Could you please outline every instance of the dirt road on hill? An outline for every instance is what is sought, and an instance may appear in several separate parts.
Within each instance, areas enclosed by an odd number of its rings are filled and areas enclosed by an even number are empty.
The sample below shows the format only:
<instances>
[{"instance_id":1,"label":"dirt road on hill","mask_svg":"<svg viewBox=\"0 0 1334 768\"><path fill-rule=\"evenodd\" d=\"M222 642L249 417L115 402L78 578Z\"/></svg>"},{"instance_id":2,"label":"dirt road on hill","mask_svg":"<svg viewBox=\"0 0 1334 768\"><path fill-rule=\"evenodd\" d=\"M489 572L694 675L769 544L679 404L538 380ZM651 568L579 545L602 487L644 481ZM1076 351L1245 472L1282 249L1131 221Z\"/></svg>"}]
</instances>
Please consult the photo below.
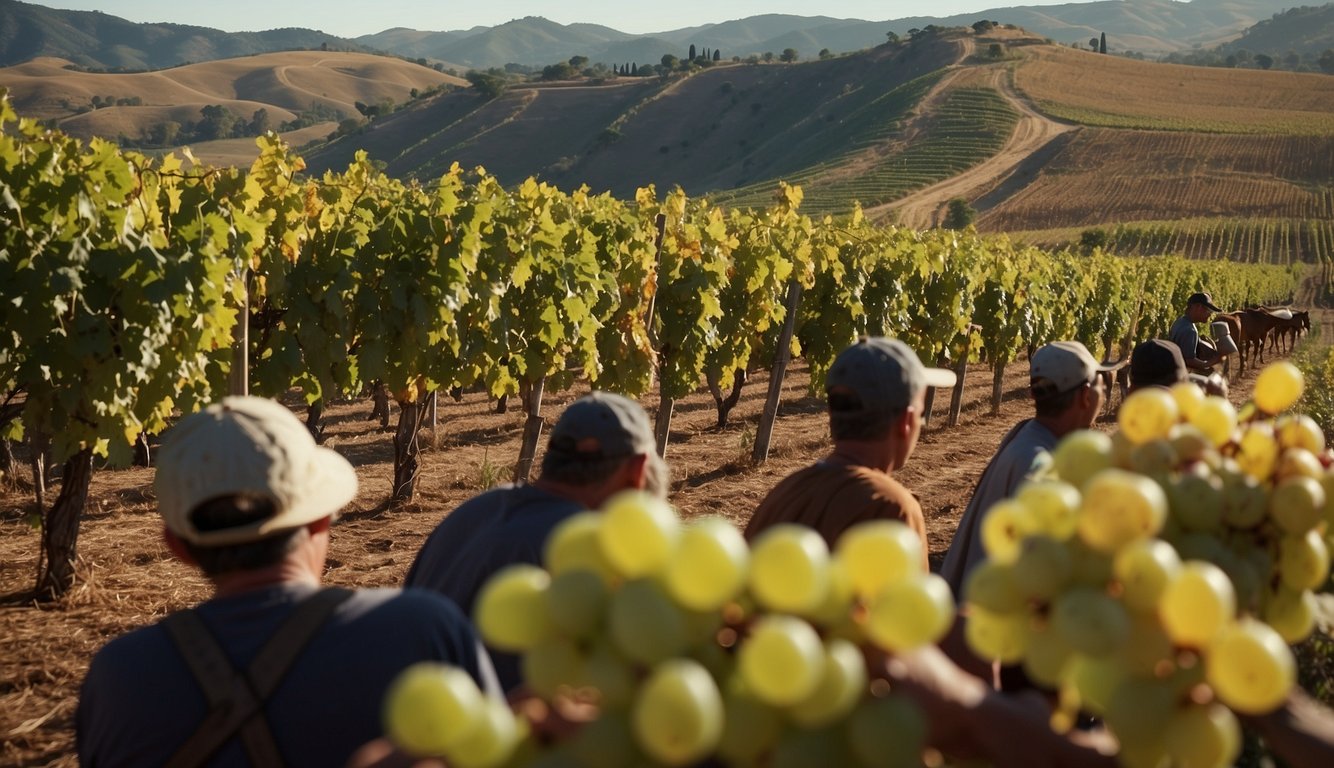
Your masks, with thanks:
<instances>
[{"instance_id":1,"label":"dirt road on hill","mask_svg":"<svg viewBox=\"0 0 1334 768\"><path fill-rule=\"evenodd\" d=\"M1055 149L1061 137L1076 130L1077 126L1057 122L1040 114L1013 89L1008 70L998 65L990 70L987 84L1000 92L1021 115L1011 137L998 153L963 173L918 191L896 201L866 210L867 215L874 219L894 215L902 225L914 228L929 228L939 224L951 199L960 197L973 201L1010 183L1026 184L1024 161L1033 155L1049 148ZM928 102L939 97L957 79L969 70L957 70L944 78L928 97Z\"/></svg>"}]
</instances>

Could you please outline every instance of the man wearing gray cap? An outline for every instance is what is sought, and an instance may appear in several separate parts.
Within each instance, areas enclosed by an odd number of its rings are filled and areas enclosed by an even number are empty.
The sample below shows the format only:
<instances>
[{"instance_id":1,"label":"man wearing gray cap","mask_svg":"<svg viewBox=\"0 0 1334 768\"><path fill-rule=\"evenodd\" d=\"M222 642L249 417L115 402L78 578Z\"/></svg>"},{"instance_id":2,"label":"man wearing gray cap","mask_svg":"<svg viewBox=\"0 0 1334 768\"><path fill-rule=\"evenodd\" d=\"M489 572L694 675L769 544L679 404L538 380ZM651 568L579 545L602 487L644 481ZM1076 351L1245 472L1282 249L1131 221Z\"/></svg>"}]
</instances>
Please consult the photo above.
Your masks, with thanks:
<instances>
[{"instance_id":1,"label":"man wearing gray cap","mask_svg":"<svg viewBox=\"0 0 1334 768\"><path fill-rule=\"evenodd\" d=\"M745 531L746 538L752 539L769 526L779 523L799 523L817 530L831 546L845 529L859 522L877 519L898 519L909 525L922 538L925 571L926 540L925 525L919 502L891 474L904 466L914 449L921 429L926 387L952 387L957 377L951 370L924 367L913 350L897 339L867 337L841 352L827 374L826 385L833 450L826 458L782 480L758 506Z\"/></svg>"},{"instance_id":2,"label":"man wearing gray cap","mask_svg":"<svg viewBox=\"0 0 1334 768\"><path fill-rule=\"evenodd\" d=\"M1035 404L1036 416L1017 425L1004 437L998 450L984 471L963 514L942 566L941 574L959 596L968 573L986 556L981 541L982 519L993 504L1012 495L1024 481L1031 476L1063 436L1076 430L1089 428L1102 407L1106 392L1102 374L1113 367L1099 364L1082 344L1076 341L1056 341L1036 350L1030 361L1030 392Z\"/></svg>"},{"instance_id":3,"label":"man wearing gray cap","mask_svg":"<svg viewBox=\"0 0 1334 768\"><path fill-rule=\"evenodd\" d=\"M82 765L342 765L359 746L382 734L380 707L389 684L401 670L418 661L441 661L464 668L489 693L500 695L491 664L466 617L450 602L436 595L391 590L320 589L333 518L355 495L358 481L351 465L336 452L317 446L301 422L283 406L262 398L234 397L185 418L165 435L154 482L167 545L176 557L202 571L213 585L213 597L204 603L111 641L95 655L83 685L76 717L77 747Z\"/></svg>"},{"instance_id":4,"label":"man wearing gray cap","mask_svg":"<svg viewBox=\"0 0 1334 768\"><path fill-rule=\"evenodd\" d=\"M1179 347L1186 367L1191 371L1208 375L1221 357L1217 350L1207 342L1202 342L1196 324L1206 322L1212 314L1222 310L1212 303L1210 294L1203 292L1196 292L1189 297L1185 314L1174 322L1169 331L1168 339Z\"/></svg>"},{"instance_id":5,"label":"man wearing gray cap","mask_svg":"<svg viewBox=\"0 0 1334 768\"><path fill-rule=\"evenodd\" d=\"M507 484L491 490L465 502L445 517L424 543L406 578L406 586L435 590L449 597L471 615L476 596L489 577L506 566L518 563L541 565L544 546L549 534L563 521L578 513L600 507L607 498L622 490L645 489L665 496L668 479L666 465L656 453L651 426L642 408L633 401L616 394L595 391L568 406L552 430L538 480L530 484ZM493 651L493 659L502 686L509 691L521 682L517 656Z\"/></svg>"}]
</instances>

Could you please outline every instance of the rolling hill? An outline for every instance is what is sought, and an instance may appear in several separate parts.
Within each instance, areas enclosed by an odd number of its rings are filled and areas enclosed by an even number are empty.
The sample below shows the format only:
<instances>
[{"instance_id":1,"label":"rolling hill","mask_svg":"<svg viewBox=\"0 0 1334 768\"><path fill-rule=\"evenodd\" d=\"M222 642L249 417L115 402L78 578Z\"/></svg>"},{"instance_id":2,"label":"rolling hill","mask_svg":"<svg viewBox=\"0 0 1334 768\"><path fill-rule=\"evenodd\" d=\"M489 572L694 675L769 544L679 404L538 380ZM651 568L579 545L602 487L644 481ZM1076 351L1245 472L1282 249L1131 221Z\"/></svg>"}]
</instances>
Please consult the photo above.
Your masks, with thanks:
<instances>
[{"instance_id":1,"label":"rolling hill","mask_svg":"<svg viewBox=\"0 0 1334 768\"><path fill-rule=\"evenodd\" d=\"M391 174L428 179L455 163L484 167L508 185L533 175L567 189L584 184L628 198L639 185L674 186L734 205L765 205L780 179L803 186L807 213L846 214L859 202L870 216L924 227L940 223L948 199L961 196L976 209L981 230L1018 232L1049 245L1078 239L1083 228L1147 222L1200 221L1243 216L1264 231L1313 231L1318 240L1334 218L1334 76L1182 66L1096 54L1047 43L1018 29L921 33L910 42L812 63L715 66L671 79L617 78L606 84L518 85L490 102L470 90L455 91L411 106L358 133L306 152L312 170L341 167L363 148Z\"/></svg>"},{"instance_id":2,"label":"rolling hill","mask_svg":"<svg viewBox=\"0 0 1334 768\"><path fill-rule=\"evenodd\" d=\"M635 36L593 23L563 25L532 16L500 25L452 31L424 31L396 28L345 40L310 29L284 29L253 33L234 33L174 24L136 24L104 13L63 11L13 0L0 0L0 67L44 56L65 59L86 68L142 70L271 51L300 49L375 50L411 59L425 58L453 69L500 67L510 63L539 67L581 55L602 63L657 63L664 54L683 56L691 44L742 58L792 47L806 60L827 49L835 53L860 50L884 43L886 31L904 36L913 28L966 26L984 18L1016 25L1060 43L1081 43L1105 31L1113 51L1134 51L1150 56L1217 45L1234 39L1248 27L1290 7L1281 0L1106 0L1050 6L997 7L973 13L873 21L773 14Z\"/></svg>"},{"instance_id":3,"label":"rolling hill","mask_svg":"<svg viewBox=\"0 0 1334 768\"><path fill-rule=\"evenodd\" d=\"M221 60L153 72L123 74L82 72L71 68L68 60L40 58L21 65L0 69L0 81L9 89L12 102L23 115L44 119L72 135L84 138L95 136L141 138L167 122L181 126L201 119L201 108L212 105L223 106L238 118L251 119L258 110L265 110L271 128L310 112L329 117L322 133L302 133L300 143L329 134L336 126L338 116L358 116L357 103L407 102L413 94L444 86L466 85L466 81L410 62L362 53L295 51ZM201 145L201 158L219 162ZM106 106L92 109L93 99Z\"/></svg>"}]
</instances>

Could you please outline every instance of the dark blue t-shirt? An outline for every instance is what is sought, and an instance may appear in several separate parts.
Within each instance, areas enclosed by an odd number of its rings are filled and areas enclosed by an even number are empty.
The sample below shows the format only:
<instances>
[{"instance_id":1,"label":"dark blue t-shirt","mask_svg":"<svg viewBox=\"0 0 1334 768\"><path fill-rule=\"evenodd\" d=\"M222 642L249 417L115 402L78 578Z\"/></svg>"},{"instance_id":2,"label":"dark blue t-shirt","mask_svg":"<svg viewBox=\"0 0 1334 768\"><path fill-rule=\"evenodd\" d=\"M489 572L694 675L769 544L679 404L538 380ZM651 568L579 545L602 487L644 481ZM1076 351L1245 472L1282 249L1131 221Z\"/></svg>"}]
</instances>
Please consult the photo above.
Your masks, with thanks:
<instances>
[{"instance_id":1,"label":"dark blue t-shirt","mask_svg":"<svg viewBox=\"0 0 1334 768\"><path fill-rule=\"evenodd\" d=\"M485 691L500 695L491 664L470 623L454 604L436 595L387 589L361 590L341 604L313 637L266 704L266 717L286 766L342 766L355 749L382 735L381 710L386 688L400 670L418 661L435 659L467 670ZM78 752L82 766L144 766L164 764L197 729L207 713L205 697L166 630L157 623L112 640L95 655L82 688L76 719ZM314 586L286 584L208 601L197 608L198 615L238 670L244 669L300 602L315 591ZM243 766L249 764L239 739L234 738L215 755L209 766Z\"/></svg>"},{"instance_id":2,"label":"dark blue t-shirt","mask_svg":"<svg viewBox=\"0 0 1334 768\"><path fill-rule=\"evenodd\" d=\"M584 505L530 485L504 485L486 492L460 505L441 522L425 542L406 578L405 586L432 590L444 594L471 617L477 594L488 578L505 566L518 563L541 565L544 545L552 530L569 517L586 510ZM522 682L516 656L492 650L491 655L502 687L508 692Z\"/></svg>"}]
</instances>

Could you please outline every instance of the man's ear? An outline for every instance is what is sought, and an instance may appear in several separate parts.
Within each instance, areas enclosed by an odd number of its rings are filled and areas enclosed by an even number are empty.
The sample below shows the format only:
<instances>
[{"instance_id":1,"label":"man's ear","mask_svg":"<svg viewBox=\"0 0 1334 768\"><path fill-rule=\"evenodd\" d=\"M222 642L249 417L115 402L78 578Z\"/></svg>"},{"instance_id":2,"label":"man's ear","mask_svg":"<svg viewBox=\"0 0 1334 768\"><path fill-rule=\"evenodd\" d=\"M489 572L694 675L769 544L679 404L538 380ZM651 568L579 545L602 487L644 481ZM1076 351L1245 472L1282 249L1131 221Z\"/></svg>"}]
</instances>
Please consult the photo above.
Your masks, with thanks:
<instances>
[{"instance_id":1,"label":"man's ear","mask_svg":"<svg viewBox=\"0 0 1334 768\"><path fill-rule=\"evenodd\" d=\"M896 422L894 431L896 437L901 441L907 440L916 426L917 422L921 419L921 415L915 407L911 406L904 409Z\"/></svg>"},{"instance_id":2,"label":"man's ear","mask_svg":"<svg viewBox=\"0 0 1334 768\"><path fill-rule=\"evenodd\" d=\"M647 454L636 454L625 461L621 468L623 488L631 488L641 490L646 487L648 458Z\"/></svg>"},{"instance_id":3,"label":"man's ear","mask_svg":"<svg viewBox=\"0 0 1334 768\"><path fill-rule=\"evenodd\" d=\"M327 516L307 524L306 527L310 534L314 535L328 530L331 526L332 522L332 516Z\"/></svg>"},{"instance_id":4,"label":"man's ear","mask_svg":"<svg viewBox=\"0 0 1334 768\"><path fill-rule=\"evenodd\" d=\"M163 538L166 545L174 557L184 563L192 566L197 564L195 560L191 555L186 547L184 542L174 533L164 526L163 531Z\"/></svg>"}]
</instances>

